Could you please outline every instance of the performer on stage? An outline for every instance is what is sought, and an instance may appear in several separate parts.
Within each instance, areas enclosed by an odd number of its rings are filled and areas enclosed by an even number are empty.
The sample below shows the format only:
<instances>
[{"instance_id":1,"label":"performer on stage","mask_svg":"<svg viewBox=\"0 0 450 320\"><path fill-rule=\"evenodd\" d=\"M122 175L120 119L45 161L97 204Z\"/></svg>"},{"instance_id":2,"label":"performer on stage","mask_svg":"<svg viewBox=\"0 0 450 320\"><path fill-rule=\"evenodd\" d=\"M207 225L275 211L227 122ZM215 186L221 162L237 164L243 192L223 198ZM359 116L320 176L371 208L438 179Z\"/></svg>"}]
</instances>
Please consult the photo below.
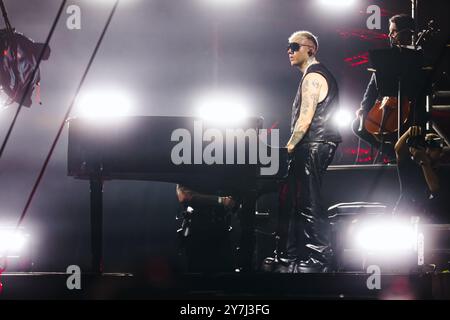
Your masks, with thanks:
<instances>
[{"instance_id":1,"label":"performer on stage","mask_svg":"<svg viewBox=\"0 0 450 320\"><path fill-rule=\"evenodd\" d=\"M450 178L442 169L441 164L445 163L448 159L450 154L448 147L444 146L444 141L437 134L431 133L423 136L421 127L413 126L408 129L396 143L395 148L401 189L401 193L394 211L398 215L418 215L433 223L450 223L450 202L447 200L450 195Z\"/></svg>"},{"instance_id":2,"label":"performer on stage","mask_svg":"<svg viewBox=\"0 0 450 320\"><path fill-rule=\"evenodd\" d=\"M182 219L182 226L178 231L181 238L182 244L185 249L187 260L187 268L189 272L229 272L233 271L233 253L230 236L231 226L231 217L229 213L232 208L236 206L236 202L230 197L221 197L199 193L182 185L177 185L176 189L178 200L184 207L184 215Z\"/></svg>"},{"instance_id":3,"label":"performer on stage","mask_svg":"<svg viewBox=\"0 0 450 320\"><path fill-rule=\"evenodd\" d=\"M373 73L369 83L365 91L360 107L356 112L356 118L352 124L352 129L355 135L357 136L379 150L383 150L387 155L393 155L393 145L392 141L382 141L378 139L373 135L367 131L361 123L366 117L369 112L374 105L377 99L381 98L378 93L375 73ZM411 43L415 28L415 22L410 16L403 14L399 14L390 18L389 32L389 36L391 47L408 47L412 49Z\"/></svg>"},{"instance_id":4,"label":"performer on stage","mask_svg":"<svg viewBox=\"0 0 450 320\"><path fill-rule=\"evenodd\" d=\"M336 80L328 69L316 59L318 48L318 39L309 31L298 31L291 35L289 41L288 52L291 66L298 68L303 75L292 107L291 136L287 144L290 161L288 177L288 184L282 187L280 193L280 215L288 215L287 240L285 228L279 232L280 238L279 251L277 255L280 259L274 263L276 272L324 272L328 271L332 254L330 246L328 217L323 205L321 190L322 177L333 158L341 137L336 127L332 122L333 114L338 110L338 88ZM266 263L275 262L266 259Z\"/></svg>"}]
</instances>

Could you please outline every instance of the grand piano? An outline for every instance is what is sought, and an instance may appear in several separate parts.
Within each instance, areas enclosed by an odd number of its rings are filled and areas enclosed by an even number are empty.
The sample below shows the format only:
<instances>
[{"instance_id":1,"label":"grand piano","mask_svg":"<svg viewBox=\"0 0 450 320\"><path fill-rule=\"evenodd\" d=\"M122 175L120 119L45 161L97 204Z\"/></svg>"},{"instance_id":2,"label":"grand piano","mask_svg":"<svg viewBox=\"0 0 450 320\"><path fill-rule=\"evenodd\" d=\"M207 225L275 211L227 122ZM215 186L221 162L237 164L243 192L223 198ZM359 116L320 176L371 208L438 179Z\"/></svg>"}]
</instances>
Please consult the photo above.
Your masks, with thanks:
<instances>
[{"instance_id":1,"label":"grand piano","mask_svg":"<svg viewBox=\"0 0 450 320\"><path fill-rule=\"evenodd\" d=\"M89 181L90 195L92 272L102 273L102 233L103 203L102 194L105 181L116 179L125 180L142 180L168 182L182 184L201 192L220 195L232 195L242 200L242 205L240 265L243 269L250 268L253 249L253 239L255 204L257 195L257 181L282 179L286 174L286 167L280 165L281 170L277 170L276 174L268 176L260 174L264 166L258 159L255 163L255 152L259 153L264 148L270 155L279 157L279 165L286 162L286 149L271 148L266 144L258 142L255 150L251 148L249 142L254 132L257 138L262 128L262 118L250 118L227 125L191 117L139 116L120 118L100 123L89 118L76 118L69 120L68 176ZM203 141L204 134L219 144L214 152L208 152L211 141ZM208 160L203 157L204 152L216 157L218 163L209 164ZM186 148L180 151L180 143L185 143ZM226 144L234 141L231 148ZM180 158L185 159L184 163L180 163Z\"/></svg>"},{"instance_id":2,"label":"grand piano","mask_svg":"<svg viewBox=\"0 0 450 320\"><path fill-rule=\"evenodd\" d=\"M173 117L141 116L139 117L127 117L99 123L91 119L77 118L69 120L68 175L78 179L83 179L89 181L90 195L92 271L102 273L102 250L103 184L109 180L141 180L166 182L183 184L198 191L218 195L232 195L242 200L240 255L240 266L251 270L254 236L255 201L262 188L273 192L274 181L282 180L287 175L286 158L286 148L272 148L262 143L257 145L257 153L264 147L271 154L277 154L279 158L279 169L275 175L261 175L262 164L258 162L254 164L237 164L238 144L233 149L234 164L207 164L202 158L199 164L195 164L194 145L197 140L197 147L203 151L211 142L205 141L198 142L196 135L201 136L195 126L199 121L203 124L201 132L205 133L209 129L215 129L217 134L227 135L225 131L237 129L262 131L262 118L251 118L225 126L219 123L214 123L191 117ZM381 165L353 165L349 166L331 166L327 169L333 173L328 176L330 187L341 188L332 181L343 181L340 171L344 173L347 181L349 176L359 177L356 173L366 174L373 171L376 176L373 181L379 181L378 173L396 167ZM175 164L172 158L172 152L181 141L171 137L177 129L184 129L190 136L192 149L189 158L192 164ZM448 105L434 105L431 109L433 128L437 131L448 141L449 134ZM244 148L246 163L251 158L249 145L246 143L239 148ZM367 188L359 188L364 193L368 187L371 194L375 194L372 184L367 184ZM223 160L229 153L224 144L223 149ZM391 170L392 179L396 180L396 174ZM362 178L358 181L367 181L367 177ZM334 192L329 190L328 194L333 196ZM343 200L333 198L334 202Z\"/></svg>"}]
</instances>

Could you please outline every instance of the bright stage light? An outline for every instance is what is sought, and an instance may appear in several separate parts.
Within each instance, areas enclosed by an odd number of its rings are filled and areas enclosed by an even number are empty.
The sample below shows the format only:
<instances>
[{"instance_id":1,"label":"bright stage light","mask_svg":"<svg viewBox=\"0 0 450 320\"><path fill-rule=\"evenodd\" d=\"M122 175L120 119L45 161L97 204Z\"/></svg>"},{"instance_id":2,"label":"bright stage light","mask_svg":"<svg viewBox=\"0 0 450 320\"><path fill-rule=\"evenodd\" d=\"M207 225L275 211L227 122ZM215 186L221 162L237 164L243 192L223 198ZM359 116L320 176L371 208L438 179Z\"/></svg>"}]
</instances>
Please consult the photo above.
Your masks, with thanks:
<instances>
[{"instance_id":1,"label":"bright stage light","mask_svg":"<svg viewBox=\"0 0 450 320\"><path fill-rule=\"evenodd\" d=\"M411 252L416 247L417 241L417 234L413 225L409 223L403 223L392 221L387 221L383 222L379 222L368 225L361 226L355 235L356 246L360 249L366 252L389 254L395 254Z\"/></svg>"},{"instance_id":2,"label":"bright stage light","mask_svg":"<svg viewBox=\"0 0 450 320\"><path fill-rule=\"evenodd\" d=\"M76 112L78 116L100 119L107 118L113 118L130 115L131 110L132 100L128 95L122 92L114 90L102 90L98 91L92 91L81 95L77 101L76 108Z\"/></svg>"},{"instance_id":3,"label":"bright stage light","mask_svg":"<svg viewBox=\"0 0 450 320\"><path fill-rule=\"evenodd\" d=\"M253 0L202 0L200 1L207 5L224 6L232 6L243 5L248 3Z\"/></svg>"},{"instance_id":4,"label":"bright stage light","mask_svg":"<svg viewBox=\"0 0 450 320\"><path fill-rule=\"evenodd\" d=\"M334 9L338 8L342 8L344 9L349 7L355 4L356 0L319 0L319 3L324 6Z\"/></svg>"},{"instance_id":5,"label":"bright stage light","mask_svg":"<svg viewBox=\"0 0 450 320\"><path fill-rule=\"evenodd\" d=\"M28 241L28 235L19 230L17 231L13 228L0 228L0 258L7 254L9 256L16 256L20 255L21 250L24 248Z\"/></svg>"},{"instance_id":6,"label":"bright stage light","mask_svg":"<svg viewBox=\"0 0 450 320\"><path fill-rule=\"evenodd\" d=\"M346 127L350 127L350 123L352 122L353 118L353 113L345 109L339 109L335 114L333 120L336 125L341 128Z\"/></svg>"},{"instance_id":7,"label":"bright stage light","mask_svg":"<svg viewBox=\"0 0 450 320\"><path fill-rule=\"evenodd\" d=\"M238 122L248 117L248 101L243 97L236 94L224 92L214 92L205 95L198 99L197 106L198 115L205 120L223 123L231 123Z\"/></svg>"},{"instance_id":8,"label":"bright stage light","mask_svg":"<svg viewBox=\"0 0 450 320\"><path fill-rule=\"evenodd\" d=\"M11 102L9 98L4 92L5 91L0 90L0 111L6 109L10 106Z\"/></svg>"},{"instance_id":9,"label":"bright stage light","mask_svg":"<svg viewBox=\"0 0 450 320\"><path fill-rule=\"evenodd\" d=\"M110 5L114 4L117 0L84 0L87 4L96 5ZM126 4L139 2L141 0L124 0L120 1L120 4Z\"/></svg>"}]
</instances>

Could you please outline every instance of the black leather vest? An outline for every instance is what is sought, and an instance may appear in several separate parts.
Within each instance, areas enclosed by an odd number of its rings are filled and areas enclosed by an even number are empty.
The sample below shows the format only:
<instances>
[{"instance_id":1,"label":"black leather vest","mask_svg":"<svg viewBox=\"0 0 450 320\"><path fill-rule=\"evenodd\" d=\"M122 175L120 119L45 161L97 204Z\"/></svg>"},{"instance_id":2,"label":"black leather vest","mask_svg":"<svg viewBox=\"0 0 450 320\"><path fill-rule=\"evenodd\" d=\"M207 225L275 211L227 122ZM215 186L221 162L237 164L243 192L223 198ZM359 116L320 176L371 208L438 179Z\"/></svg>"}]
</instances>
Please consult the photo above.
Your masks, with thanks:
<instances>
[{"instance_id":1,"label":"black leather vest","mask_svg":"<svg viewBox=\"0 0 450 320\"><path fill-rule=\"evenodd\" d=\"M322 63L318 63L310 66L305 74L304 74L299 86L292 108L291 129L291 133L293 132L295 125L300 113L301 100L301 88L303 80L308 73L319 73L326 79L328 86L328 93L324 100L318 104L311 124L306 134L300 143L317 142L333 142L338 143L342 141L336 124L333 119L334 114L338 111L339 105L338 85L335 79L329 70Z\"/></svg>"}]
</instances>

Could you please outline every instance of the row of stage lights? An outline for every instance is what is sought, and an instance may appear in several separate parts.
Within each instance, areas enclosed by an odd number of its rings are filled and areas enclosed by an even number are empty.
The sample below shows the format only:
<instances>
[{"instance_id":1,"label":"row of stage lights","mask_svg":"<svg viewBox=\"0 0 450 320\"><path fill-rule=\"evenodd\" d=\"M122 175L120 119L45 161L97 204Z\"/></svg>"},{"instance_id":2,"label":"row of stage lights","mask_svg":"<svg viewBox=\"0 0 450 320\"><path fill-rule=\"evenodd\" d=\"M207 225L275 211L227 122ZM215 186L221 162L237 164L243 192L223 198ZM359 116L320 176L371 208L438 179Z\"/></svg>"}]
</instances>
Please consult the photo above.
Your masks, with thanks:
<instances>
[{"instance_id":1,"label":"row of stage lights","mask_svg":"<svg viewBox=\"0 0 450 320\"><path fill-rule=\"evenodd\" d=\"M221 15L219 16L229 15L238 10L264 5L260 3L260 0L185 0L190 4L199 7L200 10L216 11ZM360 0L296 0L298 4L303 6L304 3L311 6L320 14L334 15L335 14L341 15L348 11L356 8L356 6ZM100 6L112 5L116 0L103 0L87 1L91 6L92 4ZM121 6L131 6L139 3L145 2L150 0L121 0ZM285 5L284 3L280 3L280 5ZM272 2L277 3L277 0Z\"/></svg>"},{"instance_id":2,"label":"row of stage lights","mask_svg":"<svg viewBox=\"0 0 450 320\"><path fill-rule=\"evenodd\" d=\"M249 103L247 98L234 93L220 92L207 93L197 98L195 105L195 115L208 120L214 120L224 124L248 117L250 113ZM98 91L84 94L78 101L77 106L77 116L93 118L114 118L133 114L133 105L132 100L129 95L119 91ZM201 4L222 7L234 7L246 5L257 2L254 0L196 0L193 1ZM334 11L337 8L348 8L355 4L358 0L314 0L313 2L322 7L327 7ZM351 121L354 113L342 107L336 114L334 120L335 124L341 128L349 127ZM98 0L102 3L110 3L114 0ZM140 1L138 0L132 0L131 3Z\"/></svg>"},{"instance_id":3,"label":"row of stage lights","mask_svg":"<svg viewBox=\"0 0 450 320\"><path fill-rule=\"evenodd\" d=\"M416 262L412 261L411 265L420 265L420 255L423 259L424 252L420 250L420 243L423 242L423 234L418 231L418 224L406 221L388 217L381 217L374 220L364 220L359 221L355 220L349 227L343 228L339 231L343 239L341 244L353 251L352 255L345 258L349 261L361 257L372 257L372 261L382 263L391 263L395 264L402 261L407 256L412 257ZM32 256L36 256L31 249L31 239L29 234L22 228L18 230L12 227L0 227L0 270L4 265L5 260L8 260L8 271L19 271L16 269L24 267L28 269L32 266Z\"/></svg>"},{"instance_id":4,"label":"row of stage lights","mask_svg":"<svg viewBox=\"0 0 450 320\"><path fill-rule=\"evenodd\" d=\"M196 98L193 106L195 111L193 115L197 116L206 120L217 121L223 124L232 123L251 116L251 103L248 97L238 93L228 92L213 91L201 95ZM76 102L75 116L96 119L112 119L133 115L134 105L133 99L127 94L118 90L102 90L83 93ZM353 113L348 109L342 108L335 114L334 121L337 126L343 128L349 127L350 123L353 118Z\"/></svg>"},{"instance_id":5,"label":"row of stage lights","mask_svg":"<svg viewBox=\"0 0 450 320\"><path fill-rule=\"evenodd\" d=\"M190 0L194 3L195 2L207 6L231 7L242 6L247 5L252 3L256 4L258 0ZM358 0L311 0L321 6L326 6L334 8L337 7L341 7L345 8L354 5ZM116 0L95 0L99 3L104 3L106 4L114 2ZM137 0L122 0L122 2L127 3L140 2ZM141 1L145 0L140 0Z\"/></svg>"}]
</instances>

